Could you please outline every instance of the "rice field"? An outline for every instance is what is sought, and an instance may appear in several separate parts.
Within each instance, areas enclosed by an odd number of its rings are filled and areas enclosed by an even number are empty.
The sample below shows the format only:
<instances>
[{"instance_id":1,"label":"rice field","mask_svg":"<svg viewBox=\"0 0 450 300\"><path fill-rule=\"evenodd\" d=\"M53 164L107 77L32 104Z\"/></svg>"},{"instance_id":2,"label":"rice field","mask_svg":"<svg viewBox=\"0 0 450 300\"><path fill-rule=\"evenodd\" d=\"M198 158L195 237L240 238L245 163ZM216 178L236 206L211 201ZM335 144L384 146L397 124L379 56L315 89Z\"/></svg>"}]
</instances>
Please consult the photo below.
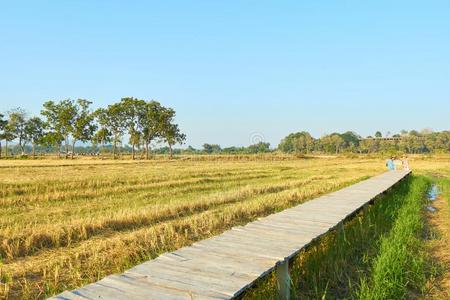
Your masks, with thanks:
<instances>
[{"instance_id":1,"label":"rice field","mask_svg":"<svg viewBox=\"0 0 450 300\"><path fill-rule=\"evenodd\" d=\"M384 171L384 161L376 158L324 158L296 159L292 157L280 160L258 159L231 160L227 159L133 161L89 160L60 160L0 161L0 279L0 298L11 299L40 299L99 279L109 274L119 272L158 255L222 232L232 227L298 204L328 192L336 190ZM448 159L414 159L410 164L420 172L426 173L435 170L449 170Z\"/></svg>"}]
</instances>

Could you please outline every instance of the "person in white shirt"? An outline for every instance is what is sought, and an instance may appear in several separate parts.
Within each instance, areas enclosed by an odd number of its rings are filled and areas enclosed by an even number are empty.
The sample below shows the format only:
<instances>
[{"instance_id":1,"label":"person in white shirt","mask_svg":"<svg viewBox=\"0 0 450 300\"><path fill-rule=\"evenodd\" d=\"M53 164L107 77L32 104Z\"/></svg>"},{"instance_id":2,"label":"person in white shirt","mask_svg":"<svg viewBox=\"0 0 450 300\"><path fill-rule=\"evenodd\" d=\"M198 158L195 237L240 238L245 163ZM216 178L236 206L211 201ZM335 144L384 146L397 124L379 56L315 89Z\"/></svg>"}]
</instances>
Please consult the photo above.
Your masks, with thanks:
<instances>
[{"instance_id":1,"label":"person in white shirt","mask_svg":"<svg viewBox=\"0 0 450 300\"><path fill-rule=\"evenodd\" d=\"M405 154L402 159L402 162L403 170L408 171L410 170L408 159L408 158Z\"/></svg>"}]
</instances>

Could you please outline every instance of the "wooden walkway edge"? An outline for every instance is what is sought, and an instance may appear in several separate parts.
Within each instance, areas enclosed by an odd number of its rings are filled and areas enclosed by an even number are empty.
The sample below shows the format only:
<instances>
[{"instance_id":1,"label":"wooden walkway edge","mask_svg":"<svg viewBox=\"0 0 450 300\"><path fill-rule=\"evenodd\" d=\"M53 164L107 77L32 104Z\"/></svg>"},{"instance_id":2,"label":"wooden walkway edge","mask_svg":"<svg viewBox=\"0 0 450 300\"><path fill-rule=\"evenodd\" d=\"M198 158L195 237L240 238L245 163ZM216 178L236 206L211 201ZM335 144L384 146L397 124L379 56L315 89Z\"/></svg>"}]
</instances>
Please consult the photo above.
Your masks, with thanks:
<instances>
[{"instance_id":1,"label":"wooden walkway edge","mask_svg":"<svg viewBox=\"0 0 450 300\"><path fill-rule=\"evenodd\" d=\"M320 197L297 206L252 222L244 226L237 226L219 235L193 244L170 253L166 253L154 259L139 265L121 274L108 276L97 282L72 291L67 291L51 298L55 300L118 299L130 300L169 299L232 299L240 295L260 278L276 269L281 298L289 299L289 260L314 241L342 224L372 202L378 196L384 193L405 177L409 175L411 171L390 171L335 192Z\"/></svg>"}]
</instances>

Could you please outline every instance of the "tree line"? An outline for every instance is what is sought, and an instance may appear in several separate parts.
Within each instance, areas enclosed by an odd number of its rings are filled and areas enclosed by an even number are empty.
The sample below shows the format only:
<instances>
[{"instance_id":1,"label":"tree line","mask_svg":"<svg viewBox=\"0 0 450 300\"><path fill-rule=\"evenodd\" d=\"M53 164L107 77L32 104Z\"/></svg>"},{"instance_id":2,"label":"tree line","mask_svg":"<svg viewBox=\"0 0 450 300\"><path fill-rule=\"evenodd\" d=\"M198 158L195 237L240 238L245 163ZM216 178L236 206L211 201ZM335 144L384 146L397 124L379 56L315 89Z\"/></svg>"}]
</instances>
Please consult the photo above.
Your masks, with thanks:
<instances>
[{"instance_id":1,"label":"tree line","mask_svg":"<svg viewBox=\"0 0 450 300\"><path fill-rule=\"evenodd\" d=\"M31 155L35 155L36 147L55 149L60 154L63 147L65 157L74 156L77 142L90 143L95 146L101 148L111 145L113 158L117 157L117 146L126 135L129 139L128 143L131 148L132 159L136 159L136 149L142 149L148 160L150 153L150 144L155 141L161 141L167 144L171 156L175 144L182 144L187 137L180 130L178 124L174 123L175 109L165 107L155 100L147 101L131 97L127 97L106 107L93 110L91 108L92 102L86 99L53 101L45 102L39 116L29 117L25 110L18 108L12 110L4 114L0 114L0 158L3 154L2 141L6 142L5 153L8 157L8 144L15 140L22 155L26 154L27 145L31 145Z\"/></svg>"},{"instance_id":2,"label":"tree line","mask_svg":"<svg viewBox=\"0 0 450 300\"><path fill-rule=\"evenodd\" d=\"M62 148L65 157L73 157L77 151L90 153L109 152L116 159L119 145L135 159L137 152L149 159L150 153L163 154L241 154L267 153L277 151L285 153L294 153L307 154L316 153L337 154L346 152L355 153L393 153L397 152L412 153L431 153L450 152L450 131L434 132L428 129L420 131L413 130L385 136L379 131L373 136L364 137L354 132L334 133L315 138L307 131L292 133L283 138L276 149L272 149L269 143L261 142L245 147L227 147L223 148L219 145L205 143L200 150L190 146L184 149L173 149L174 145L184 143L186 137L174 122L175 110L165 107L155 100L147 101L129 97L105 107L94 110L91 109L92 102L84 99L73 100L49 101L45 102L39 116L29 117L25 110L17 108L0 115L0 157L8 155L8 144L15 140L15 147L21 155L29 153L35 156L36 150L40 152L57 151L60 157ZM156 149L149 149L154 141L163 142L168 146ZM122 141L126 136L129 142L123 148ZM83 146L76 146L76 142L81 142Z\"/></svg>"},{"instance_id":3,"label":"tree line","mask_svg":"<svg viewBox=\"0 0 450 300\"><path fill-rule=\"evenodd\" d=\"M445 153L450 152L450 131L434 132L428 128L420 132L415 130L407 131L403 130L400 133L383 137L382 133L377 131L374 137L370 136L365 138L354 132L350 131L343 133L333 133L317 139L312 137L311 134L305 131L290 134L283 139L278 146L278 150L287 153L299 153L306 154L315 152L320 153L337 154L345 152L360 153L379 153L377 152L389 153L402 152L411 154L428 153Z\"/></svg>"}]
</instances>

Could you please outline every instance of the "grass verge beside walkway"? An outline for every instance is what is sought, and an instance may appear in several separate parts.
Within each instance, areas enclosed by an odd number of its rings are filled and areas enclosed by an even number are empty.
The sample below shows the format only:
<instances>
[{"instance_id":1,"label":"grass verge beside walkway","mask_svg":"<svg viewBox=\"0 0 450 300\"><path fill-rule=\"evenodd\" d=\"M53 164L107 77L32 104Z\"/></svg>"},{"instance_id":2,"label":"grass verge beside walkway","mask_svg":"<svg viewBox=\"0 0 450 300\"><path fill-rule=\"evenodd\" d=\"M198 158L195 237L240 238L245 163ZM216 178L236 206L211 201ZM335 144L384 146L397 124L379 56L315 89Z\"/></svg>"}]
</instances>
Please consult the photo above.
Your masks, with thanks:
<instances>
[{"instance_id":1,"label":"grass verge beside walkway","mask_svg":"<svg viewBox=\"0 0 450 300\"><path fill-rule=\"evenodd\" d=\"M424 221L422 215L422 211L424 204L424 196L429 186L429 181L424 177L415 177L409 186L409 192L399 212L392 229L389 234L381 239L380 249L378 254L374 261L371 274L368 278L363 278L359 295L359 299L401 299L418 297L426 293L425 289L427 278L427 256L422 239L422 235L424 227Z\"/></svg>"}]
</instances>

